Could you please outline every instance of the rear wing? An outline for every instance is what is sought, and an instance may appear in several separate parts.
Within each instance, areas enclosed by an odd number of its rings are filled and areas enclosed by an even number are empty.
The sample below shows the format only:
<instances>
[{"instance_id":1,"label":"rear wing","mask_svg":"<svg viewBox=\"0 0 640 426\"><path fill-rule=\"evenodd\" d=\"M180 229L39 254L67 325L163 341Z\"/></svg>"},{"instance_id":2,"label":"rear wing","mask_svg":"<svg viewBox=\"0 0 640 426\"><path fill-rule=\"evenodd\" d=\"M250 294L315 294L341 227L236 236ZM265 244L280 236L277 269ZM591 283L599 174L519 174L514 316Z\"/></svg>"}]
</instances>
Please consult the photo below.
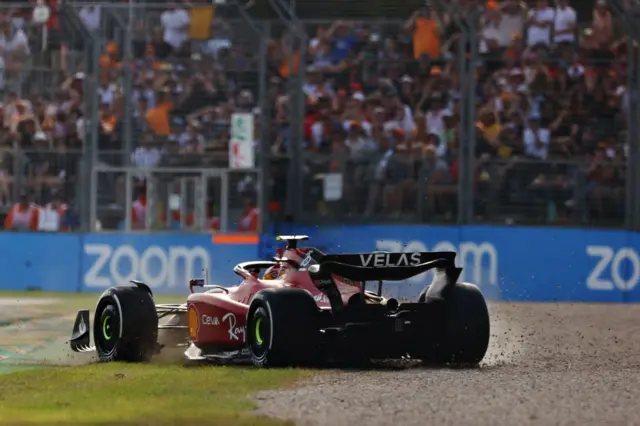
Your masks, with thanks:
<instances>
[{"instance_id":1,"label":"rear wing","mask_svg":"<svg viewBox=\"0 0 640 426\"><path fill-rule=\"evenodd\" d=\"M364 254L323 255L319 261L319 269L340 276L356 281L402 281L432 269L445 269L455 267L455 252L424 252L402 253L373 252Z\"/></svg>"},{"instance_id":2,"label":"rear wing","mask_svg":"<svg viewBox=\"0 0 640 426\"><path fill-rule=\"evenodd\" d=\"M319 268L329 273L355 281L365 282L370 281L402 281L413 277L427 271L435 268L440 269L444 269L450 266L454 266L452 261L444 259L437 259L435 260L419 264L415 266L397 266L378 268L357 266L336 262L323 262Z\"/></svg>"},{"instance_id":3,"label":"rear wing","mask_svg":"<svg viewBox=\"0 0 640 426\"><path fill-rule=\"evenodd\" d=\"M426 297L431 300L443 299L443 291L455 283L463 270L455 265L456 252L431 252L393 253L373 252L366 254L327 255L308 253L308 257L313 257L316 262L307 269L316 287L327 295L334 312L339 311L344 307L343 302L333 276L338 276L362 283L361 292L364 297L365 285L366 281L378 281L378 295L382 296L382 281L402 281L432 269L435 273Z\"/></svg>"}]
</instances>

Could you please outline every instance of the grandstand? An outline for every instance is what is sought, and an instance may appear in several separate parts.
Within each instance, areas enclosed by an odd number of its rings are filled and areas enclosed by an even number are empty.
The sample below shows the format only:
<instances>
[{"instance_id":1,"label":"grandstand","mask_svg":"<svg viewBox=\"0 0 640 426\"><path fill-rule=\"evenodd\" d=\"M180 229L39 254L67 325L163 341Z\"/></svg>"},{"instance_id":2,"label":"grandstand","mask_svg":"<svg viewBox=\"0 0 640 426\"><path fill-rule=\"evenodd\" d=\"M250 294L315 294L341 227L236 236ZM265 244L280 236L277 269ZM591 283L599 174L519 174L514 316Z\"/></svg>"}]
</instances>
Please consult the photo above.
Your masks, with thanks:
<instances>
[{"instance_id":1,"label":"grandstand","mask_svg":"<svg viewBox=\"0 0 640 426\"><path fill-rule=\"evenodd\" d=\"M123 176L139 181L153 168L164 201L178 187L188 192L186 212L207 198L229 197L229 205L215 202L217 209L242 210L246 183L256 192L257 173L233 173L226 184L215 174L207 177L206 194L198 193L200 171L222 170L228 166L229 122L232 112L252 112L260 125L255 137L258 156L268 157L266 201L277 201L287 216L324 223L358 221L421 223L458 221L460 147L462 94L465 83L461 69L459 17L475 5L472 0L458 1L297 1L295 12L307 37L301 38L276 13L271 3L211 5L207 2L192 5L136 2L132 12L126 3L68 3L55 9L46 27L30 22L31 5L2 5L4 73L3 127L0 136L0 205L6 212L23 190L33 191L39 204L47 201L51 191L61 189L66 200L86 216L92 201L104 228L117 227L126 216L127 191ZM491 1L477 6L480 35L477 55L472 51L477 91L473 109L476 155L473 193L463 201L474 206L474 221L493 223L586 224L621 227L625 217L629 76L638 66L628 60L629 46L612 12L598 2L567 2L577 16L576 26L566 33L567 20L554 22L548 43L533 45L535 21L526 21L534 6L512 1ZM99 167L139 167L140 172L100 172L94 201L86 188L88 159L96 148ZM291 172L296 145L303 148L302 167ZM29 42L22 57L13 46L24 32ZM304 92L304 108L296 108L294 98ZM285 205L295 198L301 199L298 211ZM264 49L260 48L264 33L270 38ZM302 183L287 192L292 180ZM270 149L259 149L264 138ZM90 126L93 113L100 121ZM238 213L228 213L231 224ZM302 57L299 44L306 43Z\"/></svg>"}]
</instances>

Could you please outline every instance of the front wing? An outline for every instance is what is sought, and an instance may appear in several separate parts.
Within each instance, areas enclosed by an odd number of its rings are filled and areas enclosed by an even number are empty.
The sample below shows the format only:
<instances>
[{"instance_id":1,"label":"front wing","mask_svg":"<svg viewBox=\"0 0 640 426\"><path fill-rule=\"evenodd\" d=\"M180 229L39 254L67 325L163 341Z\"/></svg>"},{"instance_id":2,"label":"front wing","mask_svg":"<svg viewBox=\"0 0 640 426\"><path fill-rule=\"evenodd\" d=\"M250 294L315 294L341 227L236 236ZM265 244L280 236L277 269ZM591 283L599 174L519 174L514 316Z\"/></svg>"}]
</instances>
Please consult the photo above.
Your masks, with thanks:
<instances>
[{"instance_id":1,"label":"front wing","mask_svg":"<svg viewBox=\"0 0 640 426\"><path fill-rule=\"evenodd\" d=\"M78 310L69 343L71 350L78 353L94 352L96 348L91 342L91 333L90 310ZM173 314L186 313L187 309L186 304L157 304L156 310L159 320ZM158 330L169 329L188 329L187 325L173 324L167 323L158 325Z\"/></svg>"}]
</instances>

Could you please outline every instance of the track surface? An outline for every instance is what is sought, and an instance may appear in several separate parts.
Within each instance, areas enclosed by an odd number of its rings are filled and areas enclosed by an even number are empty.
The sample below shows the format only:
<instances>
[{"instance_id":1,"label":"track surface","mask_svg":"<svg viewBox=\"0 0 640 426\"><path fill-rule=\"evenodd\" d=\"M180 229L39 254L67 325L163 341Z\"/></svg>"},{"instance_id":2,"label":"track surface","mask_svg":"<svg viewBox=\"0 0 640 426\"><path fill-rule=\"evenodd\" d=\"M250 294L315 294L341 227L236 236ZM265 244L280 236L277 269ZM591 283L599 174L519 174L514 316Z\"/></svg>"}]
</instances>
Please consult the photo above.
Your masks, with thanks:
<instances>
[{"instance_id":1,"label":"track surface","mask_svg":"<svg viewBox=\"0 0 640 426\"><path fill-rule=\"evenodd\" d=\"M0 374L30 367L52 365L73 365L87 363L94 359L91 355L71 353L68 348L68 339L75 316L76 308L63 298L31 298L4 297L0 295Z\"/></svg>"},{"instance_id":2,"label":"track surface","mask_svg":"<svg viewBox=\"0 0 640 426\"><path fill-rule=\"evenodd\" d=\"M261 414L296 420L298 425L401 425L406 426L435 424L444 425L621 425L640 424L640 306L568 304L490 304L492 319L492 339L489 354L480 368L466 370L410 368L395 371L337 372L317 377L311 382L288 390L263 392L257 396Z\"/></svg>"},{"instance_id":3,"label":"track surface","mask_svg":"<svg viewBox=\"0 0 640 426\"><path fill-rule=\"evenodd\" d=\"M291 389L258 393L259 414L295 420L300 425L358 425L377 426L397 424L406 426L435 424L442 425L640 425L640 305L532 304L499 304L490 304L492 319L492 338L489 354L480 368L464 370L411 368L350 372L330 372ZM71 354L66 343L78 304L57 303L42 298L38 304L32 298L27 305L0 297L0 373L31 366L80 364L93 361L94 357L87 354Z\"/></svg>"}]
</instances>

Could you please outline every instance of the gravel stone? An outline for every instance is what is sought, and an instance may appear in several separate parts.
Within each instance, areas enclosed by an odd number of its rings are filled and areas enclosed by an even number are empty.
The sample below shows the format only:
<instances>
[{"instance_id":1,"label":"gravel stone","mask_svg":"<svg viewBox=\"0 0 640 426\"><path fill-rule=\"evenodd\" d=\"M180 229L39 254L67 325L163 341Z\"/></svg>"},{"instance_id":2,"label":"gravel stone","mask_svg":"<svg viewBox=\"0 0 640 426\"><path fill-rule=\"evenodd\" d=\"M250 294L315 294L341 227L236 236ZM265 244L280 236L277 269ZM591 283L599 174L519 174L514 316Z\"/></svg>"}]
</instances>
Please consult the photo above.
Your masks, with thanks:
<instances>
[{"instance_id":1,"label":"gravel stone","mask_svg":"<svg viewBox=\"0 0 640 426\"><path fill-rule=\"evenodd\" d=\"M392 369L382 367L367 371L330 371L296 387L280 391L268 391L257 394L258 414L293 420L299 425L357 425L378 426L387 425L422 426L430 424L455 425L640 425L640 305L584 304L534 304L492 303L490 307L492 322L492 338L489 352L479 368L465 369L436 369L411 366Z\"/></svg>"}]
</instances>

